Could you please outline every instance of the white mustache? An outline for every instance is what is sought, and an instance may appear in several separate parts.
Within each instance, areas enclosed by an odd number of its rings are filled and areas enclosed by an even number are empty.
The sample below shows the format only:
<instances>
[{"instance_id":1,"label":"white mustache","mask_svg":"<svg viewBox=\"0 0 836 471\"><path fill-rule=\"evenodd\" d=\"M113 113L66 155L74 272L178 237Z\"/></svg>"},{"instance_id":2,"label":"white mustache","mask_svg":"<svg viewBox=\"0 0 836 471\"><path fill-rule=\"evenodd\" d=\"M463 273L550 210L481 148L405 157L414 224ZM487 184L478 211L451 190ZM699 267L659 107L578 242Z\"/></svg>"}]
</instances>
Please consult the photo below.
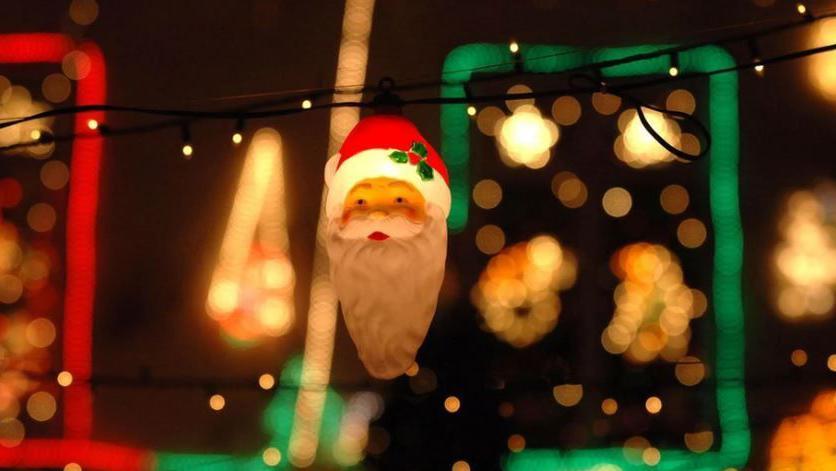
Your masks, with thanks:
<instances>
[{"instance_id":1,"label":"white mustache","mask_svg":"<svg viewBox=\"0 0 836 471\"><path fill-rule=\"evenodd\" d=\"M384 219L373 219L366 217L350 219L346 226L339 230L339 236L346 239L364 239L374 232L380 232L395 238L409 238L419 234L422 230L425 224L413 222L402 216L391 216Z\"/></svg>"}]
</instances>

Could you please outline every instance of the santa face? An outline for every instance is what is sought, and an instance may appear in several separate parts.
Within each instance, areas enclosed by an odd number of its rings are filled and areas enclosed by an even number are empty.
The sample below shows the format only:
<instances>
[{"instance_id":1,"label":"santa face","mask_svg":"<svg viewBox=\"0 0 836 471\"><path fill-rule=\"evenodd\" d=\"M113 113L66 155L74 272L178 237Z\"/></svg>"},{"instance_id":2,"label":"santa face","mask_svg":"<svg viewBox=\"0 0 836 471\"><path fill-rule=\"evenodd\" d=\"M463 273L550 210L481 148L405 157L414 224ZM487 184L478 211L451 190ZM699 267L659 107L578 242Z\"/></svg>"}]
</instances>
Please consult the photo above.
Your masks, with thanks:
<instances>
[{"instance_id":1,"label":"santa face","mask_svg":"<svg viewBox=\"0 0 836 471\"><path fill-rule=\"evenodd\" d=\"M386 178L363 180L346 197L343 214L329 221L327 233L327 248L331 262L331 277L341 304L349 332L358 349L360 358L372 376L385 379L394 378L411 366L425 337L435 311L438 293L443 279L446 254L446 221L442 210L435 205L425 203L420 193L407 183Z\"/></svg>"}]
</instances>

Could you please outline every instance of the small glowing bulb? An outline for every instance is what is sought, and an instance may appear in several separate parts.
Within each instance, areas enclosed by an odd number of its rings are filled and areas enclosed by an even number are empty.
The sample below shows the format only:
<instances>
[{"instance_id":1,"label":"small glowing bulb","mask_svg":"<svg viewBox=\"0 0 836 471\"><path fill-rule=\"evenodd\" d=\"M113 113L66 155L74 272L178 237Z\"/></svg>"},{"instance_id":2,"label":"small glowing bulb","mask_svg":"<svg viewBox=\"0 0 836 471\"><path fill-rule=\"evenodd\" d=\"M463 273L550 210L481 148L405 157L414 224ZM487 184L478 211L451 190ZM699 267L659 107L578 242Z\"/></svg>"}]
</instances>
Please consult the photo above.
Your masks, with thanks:
<instances>
[{"instance_id":1,"label":"small glowing bulb","mask_svg":"<svg viewBox=\"0 0 836 471\"><path fill-rule=\"evenodd\" d=\"M511 42L509 45L509 49L511 52L516 54L519 50L519 44L515 41L511 41Z\"/></svg>"},{"instance_id":2,"label":"small glowing bulb","mask_svg":"<svg viewBox=\"0 0 836 471\"><path fill-rule=\"evenodd\" d=\"M669 75L673 77L675 77L679 74L679 70L678 67L674 66L673 66L669 68Z\"/></svg>"},{"instance_id":3,"label":"small glowing bulb","mask_svg":"<svg viewBox=\"0 0 836 471\"><path fill-rule=\"evenodd\" d=\"M209 401L209 405L212 410L219 411L224 408L225 404L225 398L219 394L215 394L210 397Z\"/></svg>"},{"instance_id":4,"label":"small glowing bulb","mask_svg":"<svg viewBox=\"0 0 836 471\"><path fill-rule=\"evenodd\" d=\"M58 384L63 387L66 387L72 384L73 380L73 376L70 372L66 371L61 371L56 378Z\"/></svg>"},{"instance_id":5,"label":"small glowing bulb","mask_svg":"<svg viewBox=\"0 0 836 471\"><path fill-rule=\"evenodd\" d=\"M799 14L806 14L807 10L806 5L802 3L798 3L796 6L796 8Z\"/></svg>"},{"instance_id":6,"label":"small glowing bulb","mask_svg":"<svg viewBox=\"0 0 836 471\"><path fill-rule=\"evenodd\" d=\"M98 129L99 125L98 121L94 119L91 119L87 121L87 126L90 130L94 130Z\"/></svg>"},{"instance_id":7,"label":"small glowing bulb","mask_svg":"<svg viewBox=\"0 0 836 471\"><path fill-rule=\"evenodd\" d=\"M757 64L759 65L755 65L754 69L758 74L762 75L764 71L764 65L762 64Z\"/></svg>"},{"instance_id":8,"label":"small glowing bulb","mask_svg":"<svg viewBox=\"0 0 836 471\"><path fill-rule=\"evenodd\" d=\"M37 129L35 129L31 131L30 134L31 139L36 141L40 140L40 139L42 135L41 131Z\"/></svg>"},{"instance_id":9,"label":"small glowing bulb","mask_svg":"<svg viewBox=\"0 0 836 471\"><path fill-rule=\"evenodd\" d=\"M307 99L302 102L302 108L305 109L310 109L312 106L312 101Z\"/></svg>"},{"instance_id":10,"label":"small glowing bulb","mask_svg":"<svg viewBox=\"0 0 836 471\"><path fill-rule=\"evenodd\" d=\"M275 384L275 380L274 376L268 373L265 373L260 376L258 381L259 385L262 389L267 390L272 389Z\"/></svg>"},{"instance_id":11,"label":"small glowing bulb","mask_svg":"<svg viewBox=\"0 0 836 471\"><path fill-rule=\"evenodd\" d=\"M467 109L467 114L470 116L475 116L477 113L476 107L474 106L468 106Z\"/></svg>"},{"instance_id":12,"label":"small glowing bulb","mask_svg":"<svg viewBox=\"0 0 836 471\"><path fill-rule=\"evenodd\" d=\"M189 144L184 144L182 148L182 152L185 157L191 157L193 153L193 147Z\"/></svg>"},{"instance_id":13,"label":"small glowing bulb","mask_svg":"<svg viewBox=\"0 0 836 471\"><path fill-rule=\"evenodd\" d=\"M242 134L239 132L235 132L232 136L232 142L235 144L239 144L242 142L243 138Z\"/></svg>"}]
</instances>

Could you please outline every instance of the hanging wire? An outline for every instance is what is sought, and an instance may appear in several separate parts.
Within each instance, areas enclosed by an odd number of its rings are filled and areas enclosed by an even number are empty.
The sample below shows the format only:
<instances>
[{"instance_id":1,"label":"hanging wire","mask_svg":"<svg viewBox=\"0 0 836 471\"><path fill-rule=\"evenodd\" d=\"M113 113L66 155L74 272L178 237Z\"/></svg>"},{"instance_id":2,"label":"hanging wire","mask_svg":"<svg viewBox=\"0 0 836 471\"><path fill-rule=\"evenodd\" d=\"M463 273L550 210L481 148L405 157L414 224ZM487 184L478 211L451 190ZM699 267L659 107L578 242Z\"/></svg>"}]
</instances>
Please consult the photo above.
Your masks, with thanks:
<instances>
[{"instance_id":1,"label":"hanging wire","mask_svg":"<svg viewBox=\"0 0 836 471\"><path fill-rule=\"evenodd\" d=\"M710 133L698 119L680 112L654 106L625 93L629 90L667 84L688 78L707 77L723 73L745 70L770 64L793 60L835 50L836 44L806 49L717 70L696 73L669 75L661 78L633 82L616 87L608 86L602 82L597 86L579 87L570 78L568 87L544 91L521 93L509 93L481 96L470 93L466 97L454 98L438 96L400 100L400 106L487 103L507 100L584 94L603 91L620 97L635 108L642 125L659 144L680 160L692 161L704 155L710 146ZM150 124L120 128L102 127L96 132L77 133L55 136L44 133L40 139L0 147L0 152L39 145L49 142L62 142L78 139L145 133L173 127L182 127L199 120L248 120L287 116L309 111L346 107L368 108L374 106L374 102L359 101L312 104L312 100L323 96L344 93L358 94L375 90L380 91L380 86L363 85L354 87L303 89L293 91L281 98L226 110L210 111L139 107L99 104L58 108L0 123L1 129L44 118L68 115L92 111L100 111L176 118ZM807 10L801 19L769 27L750 33L732 35L711 41L702 41L585 65L563 71L556 75L585 73L598 75L602 69L633 62L675 55L687 50L710 45L720 45L743 41L748 43L762 37L811 24L826 18L836 17L836 11L814 16ZM652 128L644 113L645 108L659 112L673 119L691 122L702 136L705 144L698 155L689 154L668 143ZM393 82L386 92L398 92L450 85L462 86L459 82L452 83L444 80L436 80L395 86ZM524 73L517 68L514 72L473 77L470 82L494 81L517 75L534 74ZM550 58L568 53L564 52L525 58L528 62ZM501 67L508 64L495 64L466 70L472 73ZM274 108L294 102L297 106ZM305 106L297 105L304 99Z\"/></svg>"}]
</instances>

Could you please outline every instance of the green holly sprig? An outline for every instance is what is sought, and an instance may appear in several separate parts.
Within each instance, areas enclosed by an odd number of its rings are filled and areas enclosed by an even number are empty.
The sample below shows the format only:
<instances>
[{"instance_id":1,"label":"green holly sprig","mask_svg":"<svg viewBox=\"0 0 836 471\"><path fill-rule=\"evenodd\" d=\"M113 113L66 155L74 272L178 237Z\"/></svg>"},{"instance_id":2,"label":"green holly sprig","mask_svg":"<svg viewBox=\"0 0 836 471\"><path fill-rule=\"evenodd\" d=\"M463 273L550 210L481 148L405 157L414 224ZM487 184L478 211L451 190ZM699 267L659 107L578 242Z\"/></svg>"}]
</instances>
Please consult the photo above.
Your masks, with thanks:
<instances>
[{"instance_id":1,"label":"green holly sprig","mask_svg":"<svg viewBox=\"0 0 836 471\"><path fill-rule=\"evenodd\" d=\"M409 150L405 151L399 150L392 151L389 156L394 162L402 164L410 162L410 154L417 156L416 170L422 181L428 181L434 179L434 172L431 166L426 161L428 153L426 146L418 141L413 141Z\"/></svg>"}]
</instances>

